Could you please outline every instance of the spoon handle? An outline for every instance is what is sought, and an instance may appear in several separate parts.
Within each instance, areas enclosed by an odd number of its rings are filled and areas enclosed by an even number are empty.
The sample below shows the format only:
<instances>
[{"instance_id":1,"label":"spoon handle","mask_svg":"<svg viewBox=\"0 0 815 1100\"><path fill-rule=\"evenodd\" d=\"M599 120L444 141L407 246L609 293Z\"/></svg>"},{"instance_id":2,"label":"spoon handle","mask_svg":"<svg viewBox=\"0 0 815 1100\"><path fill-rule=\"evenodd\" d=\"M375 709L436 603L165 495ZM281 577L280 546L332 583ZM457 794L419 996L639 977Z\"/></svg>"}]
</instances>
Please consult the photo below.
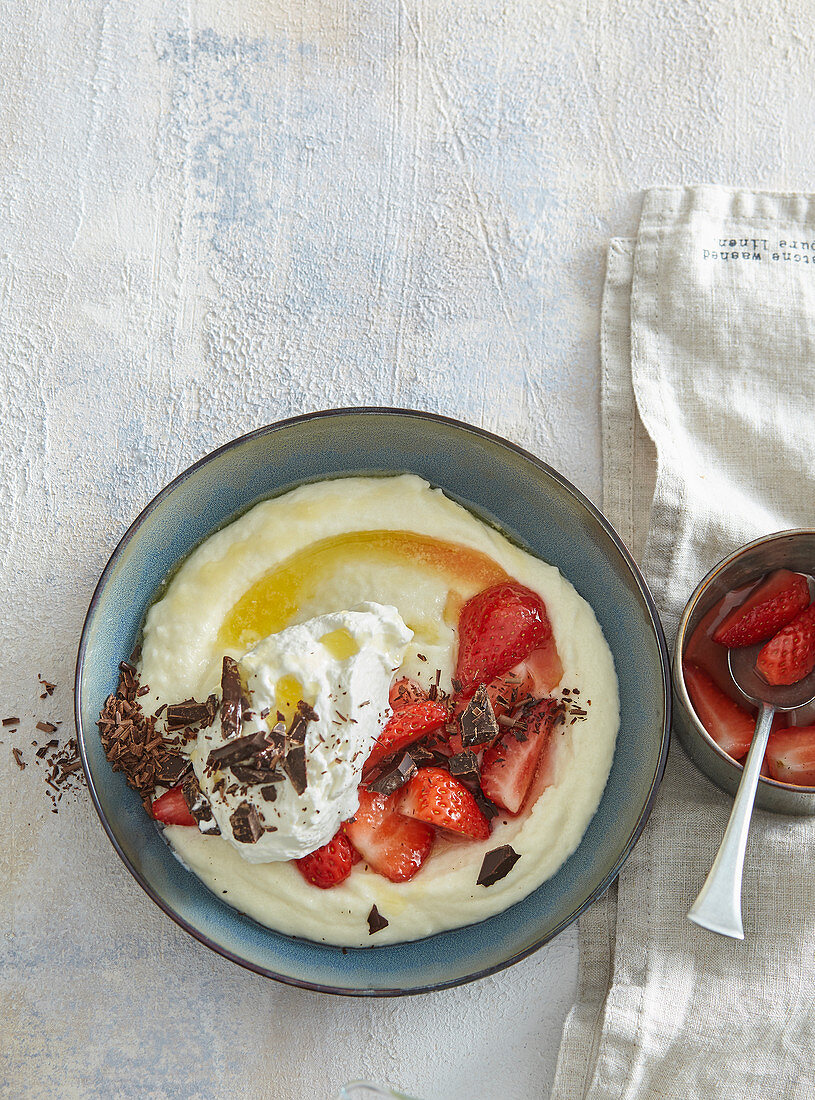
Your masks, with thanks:
<instances>
[{"instance_id":1,"label":"spoon handle","mask_svg":"<svg viewBox=\"0 0 815 1100\"><path fill-rule=\"evenodd\" d=\"M743 866L751 816L760 772L775 710L771 704L763 703L725 833L711 869L699 894L688 914L689 920L712 931L738 939L744 939L741 900Z\"/></svg>"}]
</instances>

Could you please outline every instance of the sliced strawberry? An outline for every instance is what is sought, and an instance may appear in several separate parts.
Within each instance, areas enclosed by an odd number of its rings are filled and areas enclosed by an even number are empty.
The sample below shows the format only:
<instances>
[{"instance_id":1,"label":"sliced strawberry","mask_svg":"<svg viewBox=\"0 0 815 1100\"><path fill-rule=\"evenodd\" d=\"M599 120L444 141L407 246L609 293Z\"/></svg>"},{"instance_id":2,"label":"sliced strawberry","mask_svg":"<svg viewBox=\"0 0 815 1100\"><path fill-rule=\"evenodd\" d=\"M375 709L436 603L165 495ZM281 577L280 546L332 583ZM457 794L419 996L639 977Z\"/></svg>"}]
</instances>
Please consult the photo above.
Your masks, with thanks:
<instances>
[{"instance_id":1,"label":"sliced strawberry","mask_svg":"<svg viewBox=\"0 0 815 1100\"><path fill-rule=\"evenodd\" d=\"M429 824L477 840L486 839L490 834L490 827L486 818L479 808L472 793L459 781L442 768L433 766L420 769L402 790L399 808L401 813Z\"/></svg>"},{"instance_id":2,"label":"sliced strawberry","mask_svg":"<svg viewBox=\"0 0 815 1100\"><path fill-rule=\"evenodd\" d=\"M756 663L756 668L769 683L775 685L783 685L796 683L806 677L815 667L815 602L798 615L775 635L759 653Z\"/></svg>"},{"instance_id":3,"label":"sliced strawberry","mask_svg":"<svg viewBox=\"0 0 815 1100\"><path fill-rule=\"evenodd\" d=\"M481 786L486 797L513 814L519 813L538 769L546 760L551 763L547 750L551 747L557 705L553 699L543 699L522 716L523 725L506 733L484 753L481 772Z\"/></svg>"},{"instance_id":4,"label":"sliced strawberry","mask_svg":"<svg viewBox=\"0 0 815 1100\"><path fill-rule=\"evenodd\" d=\"M190 812L183 795L181 785L170 789L153 802L151 807L154 818L162 823L187 826L195 826L197 822Z\"/></svg>"},{"instance_id":5,"label":"sliced strawberry","mask_svg":"<svg viewBox=\"0 0 815 1100\"><path fill-rule=\"evenodd\" d=\"M434 840L433 830L428 825L404 816L398 812L398 803L401 791L386 797L360 788L358 793L360 805L352 819L344 823L343 828L353 846L373 870L394 882L406 881L416 874L429 854Z\"/></svg>"},{"instance_id":6,"label":"sliced strawberry","mask_svg":"<svg viewBox=\"0 0 815 1100\"><path fill-rule=\"evenodd\" d=\"M350 874L353 866L361 858L352 845L344 831L340 829L331 840L313 852L294 861L299 871L308 882L322 889L328 889L345 880Z\"/></svg>"},{"instance_id":7,"label":"sliced strawberry","mask_svg":"<svg viewBox=\"0 0 815 1100\"><path fill-rule=\"evenodd\" d=\"M417 682L407 677L402 677L392 684L389 694L389 703L392 711L396 711L406 706L423 701L428 698L427 693Z\"/></svg>"},{"instance_id":8,"label":"sliced strawberry","mask_svg":"<svg viewBox=\"0 0 815 1100\"><path fill-rule=\"evenodd\" d=\"M695 664L683 662L684 679L692 705L700 721L714 741L735 760L740 760L746 755L751 743L755 727L755 719L728 696L716 685L709 675Z\"/></svg>"},{"instance_id":9,"label":"sliced strawberry","mask_svg":"<svg viewBox=\"0 0 815 1100\"><path fill-rule=\"evenodd\" d=\"M731 648L750 646L771 637L790 622L810 604L810 597L807 579L803 575L782 568L772 573L750 593L746 600L727 614L713 633L713 640L721 645Z\"/></svg>"},{"instance_id":10,"label":"sliced strawberry","mask_svg":"<svg viewBox=\"0 0 815 1100\"><path fill-rule=\"evenodd\" d=\"M513 580L495 585L475 595L463 605L459 619L456 676L465 694L472 691L480 682L489 683L493 678L510 669L548 641L552 632L545 605L537 594Z\"/></svg>"},{"instance_id":11,"label":"sliced strawberry","mask_svg":"<svg viewBox=\"0 0 815 1100\"><path fill-rule=\"evenodd\" d=\"M771 734L768 744L765 760L770 776L777 781L806 786L815 786L815 725L806 727L793 727Z\"/></svg>"},{"instance_id":12,"label":"sliced strawberry","mask_svg":"<svg viewBox=\"0 0 815 1100\"><path fill-rule=\"evenodd\" d=\"M364 767L370 768L386 756L407 747L421 737L441 727L448 718L448 710L446 706L436 701L425 699L424 701L407 705L395 711L386 723Z\"/></svg>"},{"instance_id":13,"label":"sliced strawberry","mask_svg":"<svg viewBox=\"0 0 815 1100\"><path fill-rule=\"evenodd\" d=\"M536 698L547 696L560 684L563 676L563 667L554 638L552 635L548 640L535 650L522 662L512 670L516 674L528 677L530 681L529 692Z\"/></svg>"}]
</instances>

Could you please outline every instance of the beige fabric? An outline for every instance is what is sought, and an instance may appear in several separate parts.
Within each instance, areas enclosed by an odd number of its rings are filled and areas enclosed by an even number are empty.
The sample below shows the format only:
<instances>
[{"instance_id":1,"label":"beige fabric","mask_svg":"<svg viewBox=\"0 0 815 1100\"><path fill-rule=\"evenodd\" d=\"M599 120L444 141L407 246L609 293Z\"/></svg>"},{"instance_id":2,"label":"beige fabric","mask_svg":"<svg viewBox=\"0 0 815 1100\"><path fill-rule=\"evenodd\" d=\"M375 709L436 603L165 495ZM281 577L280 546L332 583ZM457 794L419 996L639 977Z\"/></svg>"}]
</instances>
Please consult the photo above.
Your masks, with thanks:
<instances>
[{"instance_id":1,"label":"beige fabric","mask_svg":"<svg viewBox=\"0 0 815 1100\"><path fill-rule=\"evenodd\" d=\"M605 511L641 559L671 643L684 602L702 575L723 554L763 532L815 524L815 262L815 201L809 197L704 188L657 189L646 194L637 242L614 241L610 250L602 321L604 462ZM688 922L685 915L705 877L729 814L730 801L699 774L674 744L652 819L619 878L618 893L599 902L580 922L581 967L578 1000L566 1023L553 1100L624 1098L801 1098L815 1095L815 821L755 814L744 881L747 939L742 943L716 936ZM656 443L657 463L647 437Z\"/></svg>"}]
</instances>

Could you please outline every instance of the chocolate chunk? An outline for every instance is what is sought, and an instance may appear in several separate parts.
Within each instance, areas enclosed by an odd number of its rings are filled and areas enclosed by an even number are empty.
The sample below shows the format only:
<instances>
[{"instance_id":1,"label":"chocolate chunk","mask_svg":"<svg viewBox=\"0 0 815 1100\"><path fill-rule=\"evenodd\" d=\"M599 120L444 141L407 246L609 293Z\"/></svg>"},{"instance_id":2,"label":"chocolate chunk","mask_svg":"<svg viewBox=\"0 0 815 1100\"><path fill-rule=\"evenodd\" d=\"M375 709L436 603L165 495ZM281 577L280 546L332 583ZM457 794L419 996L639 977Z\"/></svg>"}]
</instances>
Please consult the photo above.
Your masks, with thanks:
<instances>
[{"instance_id":1,"label":"chocolate chunk","mask_svg":"<svg viewBox=\"0 0 815 1100\"><path fill-rule=\"evenodd\" d=\"M300 700L297 705L297 713L308 721L317 721L319 717L316 711L304 700Z\"/></svg>"},{"instance_id":2,"label":"chocolate chunk","mask_svg":"<svg viewBox=\"0 0 815 1100\"><path fill-rule=\"evenodd\" d=\"M240 782L253 785L263 783L273 783L283 779L283 773L271 769L260 767L255 767L249 764L235 764L230 767L233 774Z\"/></svg>"},{"instance_id":3,"label":"chocolate chunk","mask_svg":"<svg viewBox=\"0 0 815 1100\"><path fill-rule=\"evenodd\" d=\"M503 845L486 853L484 857L477 881L477 884L489 887L506 876L512 869L521 856L509 845Z\"/></svg>"},{"instance_id":4,"label":"chocolate chunk","mask_svg":"<svg viewBox=\"0 0 815 1100\"><path fill-rule=\"evenodd\" d=\"M450 774L464 783L473 782L480 783L478 760L475 753L470 750L465 750L450 757L448 763L448 769Z\"/></svg>"},{"instance_id":5,"label":"chocolate chunk","mask_svg":"<svg viewBox=\"0 0 815 1100\"><path fill-rule=\"evenodd\" d=\"M243 687L238 666L234 659L226 655L223 659L222 678L222 695L221 714L222 732L225 739L235 738L241 729L243 698Z\"/></svg>"},{"instance_id":6,"label":"chocolate chunk","mask_svg":"<svg viewBox=\"0 0 815 1100\"><path fill-rule=\"evenodd\" d=\"M36 728L42 732L47 733L53 733L57 731L57 726L49 722L41 721L36 723Z\"/></svg>"},{"instance_id":7,"label":"chocolate chunk","mask_svg":"<svg viewBox=\"0 0 815 1100\"><path fill-rule=\"evenodd\" d=\"M461 716L462 744L468 747L485 744L494 740L499 735L499 729L493 709L488 696L485 684L480 684L469 704Z\"/></svg>"},{"instance_id":8,"label":"chocolate chunk","mask_svg":"<svg viewBox=\"0 0 815 1100\"><path fill-rule=\"evenodd\" d=\"M437 765L446 766L448 759L447 755L431 746L426 739L415 743L410 746L410 755L419 768L431 765ZM383 763L385 766L394 761L395 756L387 758Z\"/></svg>"},{"instance_id":9,"label":"chocolate chunk","mask_svg":"<svg viewBox=\"0 0 815 1100\"><path fill-rule=\"evenodd\" d=\"M256 843L263 833L264 829L256 808L244 800L230 816L230 823L235 841L248 844Z\"/></svg>"},{"instance_id":10,"label":"chocolate chunk","mask_svg":"<svg viewBox=\"0 0 815 1100\"><path fill-rule=\"evenodd\" d=\"M389 921L380 914L375 904L373 904L367 918L369 929L369 935L373 935L379 931L385 928L389 925Z\"/></svg>"},{"instance_id":11,"label":"chocolate chunk","mask_svg":"<svg viewBox=\"0 0 815 1100\"><path fill-rule=\"evenodd\" d=\"M282 766L299 796L305 792L307 785L305 743L296 743L291 745L282 761Z\"/></svg>"},{"instance_id":12,"label":"chocolate chunk","mask_svg":"<svg viewBox=\"0 0 815 1100\"><path fill-rule=\"evenodd\" d=\"M194 817L200 828L202 824L211 822L213 818L211 807L208 800L200 788L197 778L194 774L189 774L182 783L182 793L190 813ZM217 830L217 825L215 829L207 828L208 832Z\"/></svg>"},{"instance_id":13,"label":"chocolate chunk","mask_svg":"<svg viewBox=\"0 0 815 1100\"><path fill-rule=\"evenodd\" d=\"M176 753L169 753L158 758L155 771L155 782L168 786L173 786L184 776L188 773L192 766L190 759Z\"/></svg>"},{"instance_id":14,"label":"chocolate chunk","mask_svg":"<svg viewBox=\"0 0 815 1100\"><path fill-rule=\"evenodd\" d=\"M2 725L5 727L14 725L18 725L20 721L18 717L9 717L2 720Z\"/></svg>"},{"instance_id":15,"label":"chocolate chunk","mask_svg":"<svg viewBox=\"0 0 815 1100\"><path fill-rule=\"evenodd\" d=\"M211 720L210 708L207 703L202 703L191 698L180 703L170 704L166 710L167 732L177 732L190 726L196 726Z\"/></svg>"},{"instance_id":16,"label":"chocolate chunk","mask_svg":"<svg viewBox=\"0 0 815 1100\"><path fill-rule=\"evenodd\" d=\"M249 761L259 753L261 753L270 748L268 737L264 731L260 730L254 733L235 738L210 751L207 760L207 767L228 766Z\"/></svg>"},{"instance_id":17,"label":"chocolate chunk","mask_svg":"<svg viewBox=\"0 0 815 1100\"><path fill-rule=\"evenodd\" d=\"M277 795L277 788L273 785L268 785L260 788L261 797L268 802L275 802Z\"/></svg>"},{"instance_id":18,"label":"chocolate chunk","mask_svg":"<svg viewBox=\"0 0 815 1100\"><path fill-rule=\"evenodd\" d=\"M387 796L406 784L416 773L418 769L415 762L409 753L404 753L398 763L393 767L383 772L373 781L368 784L368 790Z\"/></svg>"}]
</instances>

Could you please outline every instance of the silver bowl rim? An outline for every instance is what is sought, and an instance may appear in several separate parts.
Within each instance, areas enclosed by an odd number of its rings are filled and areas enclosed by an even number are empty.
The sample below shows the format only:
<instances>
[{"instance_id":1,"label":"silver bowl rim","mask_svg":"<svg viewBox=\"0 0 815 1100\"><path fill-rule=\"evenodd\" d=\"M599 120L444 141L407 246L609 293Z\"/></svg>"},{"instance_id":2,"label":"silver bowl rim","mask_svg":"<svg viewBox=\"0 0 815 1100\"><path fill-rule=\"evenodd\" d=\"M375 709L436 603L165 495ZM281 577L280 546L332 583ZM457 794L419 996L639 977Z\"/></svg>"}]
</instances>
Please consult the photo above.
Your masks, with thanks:
<instances>
[{"instance_id":1,"label":"silver bowl rim","mask_svg":"<svg viewBox=\"0 0 815 1100\"><path fill-rule=\"evenodd\" d=\"M339 996L379 998L422 994L459 986L499 972L528 957L556 937L612 886L642 833L652 811L665 770L671 737L672 705L670 659L661 620L649 586L631 554L608 519L581 491L550 465L518 445L483 428L444 415L416 409L385 406L355 406L319 410L279 420L238 436L202 456L165 485L141 510L117 543L94 589L81 632L75 669L74 714L80 759L95 810L113 848L142 890L172 921L205 946L243 968L291 986ZM646 606L659 653L663 712L658 760L645 802L611 869L575 909L563 918L549 933L535 939L533 943L505 959L466 976L424 986L404 988L341 988L281 974L243 958L220 944L172 909L124 852L102 808L86 754L82 706L82 684L90 624L109 577L133 536L161 502L201 467L247 440L282 430L300 422L329 417L352 415L382 415L421 419L444 424L483 438L519 455L565 489L605 532L629 569Z\"/></svg>"},{"instance_id":2,"label":"silver bowl rim","mask_svg":"<svg viewBox=\"0 0 815 1100\"><path fill-rule=\"evenodd\" d=\"M805 535L815 536L815 528L793 528L764 535L740 547L719 561L700 582L686 604L678 629L673 654L672 665L674 689L689 717L694 728L704 741L738 777L743 771L743 765L732 758L714 741L697 716L689 697L685 683L682 667L682 652L684 648L687 625L700 599L711 583L730 565L747 552L774 541L792 536ZM815 795L815 786L806 786L786 783L761 775L758 783L794 795Z\"/></svg>"}]
</instances>

